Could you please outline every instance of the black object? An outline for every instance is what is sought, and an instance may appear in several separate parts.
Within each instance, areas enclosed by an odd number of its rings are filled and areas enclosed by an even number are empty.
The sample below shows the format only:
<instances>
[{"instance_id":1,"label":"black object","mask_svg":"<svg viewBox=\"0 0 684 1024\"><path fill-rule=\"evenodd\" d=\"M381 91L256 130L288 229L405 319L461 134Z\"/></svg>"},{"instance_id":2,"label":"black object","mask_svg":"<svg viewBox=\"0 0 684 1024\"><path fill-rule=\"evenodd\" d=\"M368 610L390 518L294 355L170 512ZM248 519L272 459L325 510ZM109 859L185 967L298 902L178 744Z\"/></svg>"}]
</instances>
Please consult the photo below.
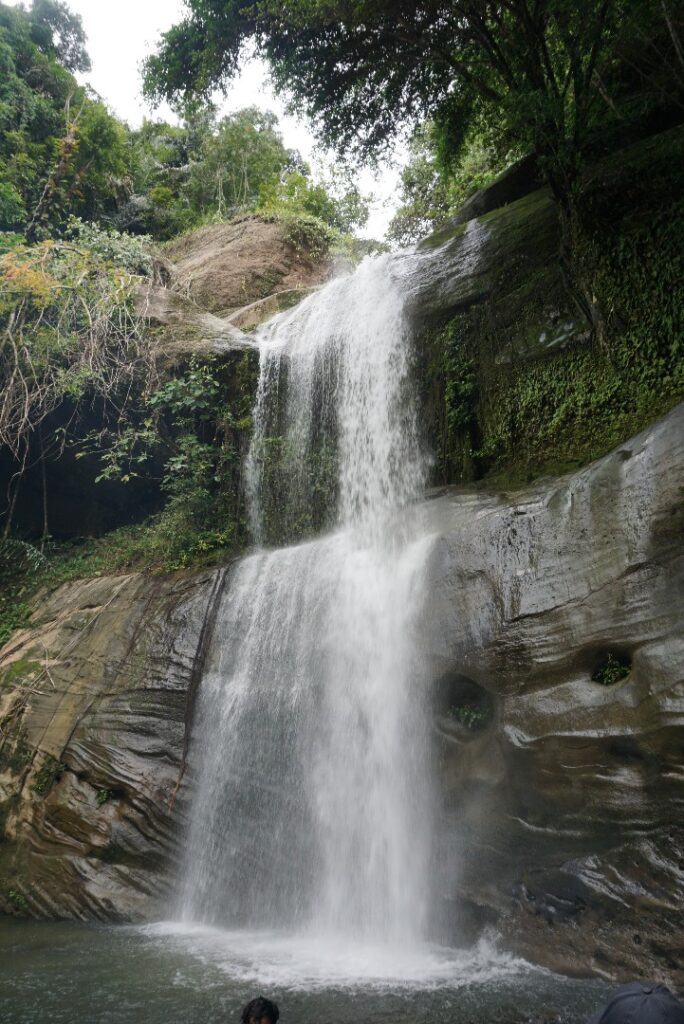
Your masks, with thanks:
<instances>
[{"instance_id":1,"label":"black object","mask_svg":"<svg viewBox=\"0 0 684 1024\"><path fill-rule=\"evenodd\" d=\"M618 988L605 1008L589 1019L588 1024L684 1024L684 1007L664 985L646 982L630 982Z\"/></svg>"},{"instance_id":2,"label":"black object","mask_svg":"<svg viewBox=\"0 0 684 1024\"><path fill-rule=\"evenodd\" d=\"M257 1024L263 1024L266 1020L273 1024L277 1024L279 1017L279 1008L275 1003L261 996L259 996L248 1003L244 1008L241 1015L241 1020L242 1024L251 1024L251 1022L257 1022Z\"/></svg>"}]
</instances>

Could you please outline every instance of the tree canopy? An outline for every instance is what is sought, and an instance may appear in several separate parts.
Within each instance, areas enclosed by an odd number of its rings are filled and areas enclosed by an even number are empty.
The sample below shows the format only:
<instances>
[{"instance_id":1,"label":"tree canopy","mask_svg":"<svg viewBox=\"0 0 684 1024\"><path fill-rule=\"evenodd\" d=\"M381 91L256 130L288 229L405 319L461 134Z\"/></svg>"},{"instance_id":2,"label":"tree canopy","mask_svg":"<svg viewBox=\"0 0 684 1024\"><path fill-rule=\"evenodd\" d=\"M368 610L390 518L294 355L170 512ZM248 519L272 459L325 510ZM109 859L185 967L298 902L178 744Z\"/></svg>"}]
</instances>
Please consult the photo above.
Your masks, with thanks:
<instances>
[{"instance_id":1,"label":"tree canopy","mask_svg":"<svg viewBox=\"0 0 684 1024\"><path fill-rule=\"evenodd\" d=\"M158 52L147 60L145 75L147 96L173 98L190 93L205 95L234 76L248 42L269 60L276 84L310 112L328 144L365 154L383 149L400 129L431 118L440 132L442 158L454 157L472 125L489 126L504 149L514 144L536 151L558 196L568 196L576 179L577 165L593 125L624 119L635 104L680 98L683 84L678 21L665 0L659 6L644 0L420 0L266 0L247 6L244 0L188 0L189 16L166 33Z\"/></svg>"},{"instance_id":2,"label":"tree canopy","mask_svg":"<svg viewBox=\"0 0 684 1024\"><path fill-rule=\"evenodd\" d=\"M180 124L148 120L134 131L115 117L89 88L79 85L72 73L90 68L81 21L61 0L34 0L29 7L0 4L0 231L19 231L31 240L65 236L72 217L163 240L212 219L228 219L238 212L278 207L316 216L333 229L346 232L366 220L367 206L353 185L315 181L300 154L284 145L275 114L251 106L220 118L211 100L188 98L176 106Z\"/></svg>"},{"instance_id":3,"label":"tree canopy","mask_svg":"<svg viewBox=\"0 0 684 1024\"><path fill-rule=\"evenodd\" d=\"M339 174L334 180L316 181L301 154L285 145L274 113L250 106L219 118L212 103L188 102L181 107L182 124L174 125L159 121L147 121L129 136L129 174L126 192L113 219L117 228L135 233L148 233L161 240L209 220L224 220L246 210L311 214L333 229L346 234L367 220L368 205L355 186Z\"/></svg>"},{"instance_id":4,"label":"tree canopy","mask_svg":"<svg viewBox=\"0 0 684 1024\"><path fill-rule=\"evenodd\" d=\"M94 220L114 207L113 179L124 173L125 129L93 94L77 84L70 71L89 68L80 18L70 13L65 5L51 0L36 0L29 9L0 4L0 230L24 229L36 238L61 229L72 214Z\"/></svg>"}]
</instances>

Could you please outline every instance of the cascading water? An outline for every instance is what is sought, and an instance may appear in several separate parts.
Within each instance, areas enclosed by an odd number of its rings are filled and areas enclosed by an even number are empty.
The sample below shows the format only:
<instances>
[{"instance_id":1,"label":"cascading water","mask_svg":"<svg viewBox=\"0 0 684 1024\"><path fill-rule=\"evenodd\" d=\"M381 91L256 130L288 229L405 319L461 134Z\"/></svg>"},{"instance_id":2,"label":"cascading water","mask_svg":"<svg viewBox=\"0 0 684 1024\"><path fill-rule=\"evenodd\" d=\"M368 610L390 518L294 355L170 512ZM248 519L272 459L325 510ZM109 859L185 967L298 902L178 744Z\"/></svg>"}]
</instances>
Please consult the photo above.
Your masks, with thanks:
<instances>
[{"instance_id":1,"label":"cascading water","mask_svg":"<svg viewBox=\"0 0 684 1024\"><path fill-rule=\"evenodd\" d=\"M354 275L339 279L260 332L261 374L248 472L252 523L257 538L265 536L267 458L275 440L289 467L280 494L281 518L291 523L303 517L312 502L312 464L324 443L335 448L338 529L316 540L247 557L237 568L219 613L210 668L202 683L199 731L204 754L193 811L183 909L186 919L246 927L306 928L373 941L408 943L422 939L429 900L428 871L431 805L420 659L414 624L421 608L422 573L428 541L412 532L408 507L424 485L425 469L408 382L409 348L399 289L392 281L390 256L364 262Z\"/></svg>"}]
</instances>

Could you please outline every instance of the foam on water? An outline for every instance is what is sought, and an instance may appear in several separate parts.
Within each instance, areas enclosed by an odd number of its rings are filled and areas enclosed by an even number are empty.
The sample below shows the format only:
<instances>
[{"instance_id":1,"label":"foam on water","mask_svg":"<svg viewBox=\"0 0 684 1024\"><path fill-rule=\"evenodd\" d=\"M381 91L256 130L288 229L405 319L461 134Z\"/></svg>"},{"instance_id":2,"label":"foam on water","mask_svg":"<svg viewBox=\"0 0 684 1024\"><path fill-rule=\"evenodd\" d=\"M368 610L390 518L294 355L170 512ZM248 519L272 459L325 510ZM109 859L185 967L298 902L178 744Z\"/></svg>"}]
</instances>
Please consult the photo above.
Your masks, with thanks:
<instances>
[{"instance_id":1,"label":"foam on water","mask_svg":"<svg viewBox=\"0 0 684 1024\"><path fill-rule=\"evenodd\" d=\"M145 934L187 950L195 957L223 971L233 979L267 989L300 991L347 990L431 990L441 988L457 989L464 986L489 985L536 970L525 961L497 950L494 940L483 938L471 949L446 948L425 943L414 946L387 944L351 944L334 935L289 934L275 931L227 930L198 925L163 922L141 928Z\"/></svg>"}]
</instances>

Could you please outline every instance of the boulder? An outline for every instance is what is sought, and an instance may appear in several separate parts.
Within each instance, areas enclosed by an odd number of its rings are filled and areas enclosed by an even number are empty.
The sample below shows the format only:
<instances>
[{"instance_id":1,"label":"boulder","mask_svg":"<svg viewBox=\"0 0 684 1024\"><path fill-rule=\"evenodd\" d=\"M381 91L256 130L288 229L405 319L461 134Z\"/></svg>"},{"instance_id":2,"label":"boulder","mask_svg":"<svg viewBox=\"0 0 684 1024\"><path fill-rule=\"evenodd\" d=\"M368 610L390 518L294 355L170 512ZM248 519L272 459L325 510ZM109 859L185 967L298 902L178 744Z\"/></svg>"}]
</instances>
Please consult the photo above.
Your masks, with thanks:
<instances>
[{"instance_id":1,"label":"boulder","mask_svg":"<svg viewBox=\"0 0 684 1024\"><path fill-rule=\"evenodd\" d=\"M169 243L166 252L173 265L174 288L209 312L226 315L276 292L314 286L323 282L329 274L328 264L320 254L313 253L303 244L296 244L288 238L286 228L276 220L268 220L256 215L245 215L224 224L210 225L191 232Z\"/></svg>"},{"instance_id":2,"label":"boulder","mask_svg":"<svg viewBox=\"0 0 684 1024\"><path fill-rule=\"evenodd\" d=\"M194 357L207 359L255 347L250 340L237 326L201 309L190 300L166 287L150 283L139 285L135 298L137 315L143 318L149 327L156 330L155 355L160 363L183 363Z\"/></svg>"},{"instance_id":3,"label":"boulder","mask_svg":"<svg viewBox=\"0 0 684 1024\"><path fill-rule=\"evenodd\" d=\"M243 331L251 331L272 317L297 305L305 298L317 290L317 285L306 288L294 288L277 292L244 307L231 314L226 318L226 322Z\"/></svg>"}]
</instances>

